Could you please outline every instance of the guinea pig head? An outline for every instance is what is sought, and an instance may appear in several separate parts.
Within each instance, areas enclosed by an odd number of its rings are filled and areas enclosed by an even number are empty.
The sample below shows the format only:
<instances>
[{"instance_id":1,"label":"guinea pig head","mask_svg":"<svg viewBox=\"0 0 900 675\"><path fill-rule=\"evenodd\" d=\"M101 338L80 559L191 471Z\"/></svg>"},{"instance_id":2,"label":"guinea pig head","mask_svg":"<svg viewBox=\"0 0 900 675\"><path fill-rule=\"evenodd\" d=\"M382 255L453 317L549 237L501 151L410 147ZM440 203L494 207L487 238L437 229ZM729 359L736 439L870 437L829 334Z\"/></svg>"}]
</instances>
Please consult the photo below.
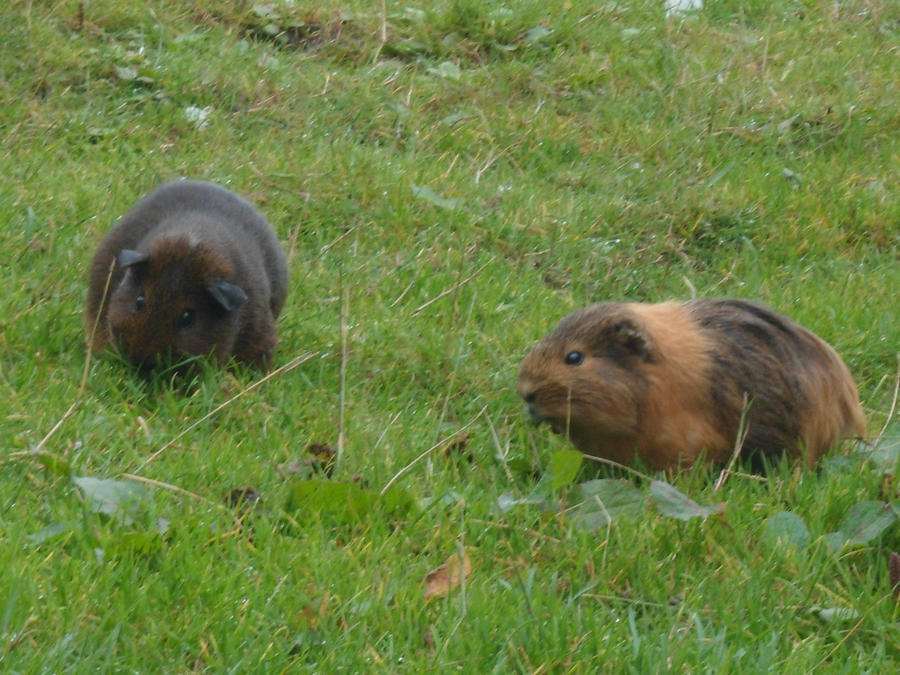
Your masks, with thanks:
<instances>
[{"instance_id":1,"label":"guinea pig head","mask_svg":"<svg viewBox=\"0 0 900 675\"><path fill-rule=\"evenodd\" d=\"M647 384L641 366L654 360L654 345L637 317L620 304L602 303L577 312L563 319L556 329L533 349L522 362L517 389L528 406L532 420L549 423L554 432L566 435L582 452L618 456L615 447L634 449L628 441L636 435L640 420L642 403Z\"/></svg>"},{"instance_id":2,"label":"guinea pig head","mask_svg":"<svg viewBox=\"0 0 900 675\"><path fill-rule=\"evenodd\" d=\"M118 264L124 271L120 282L111 295L108 314L109 332L117 348L136 366L151 368L161 362L181 359L187 356L214 354L221 363L231 355L240 324L240 309L247 299L245 290L228 280L234 273L231 263L216 249L187 235L180 234L155 237L144 250L123 249L118 256Z\"/></svg>"}]
</instances>

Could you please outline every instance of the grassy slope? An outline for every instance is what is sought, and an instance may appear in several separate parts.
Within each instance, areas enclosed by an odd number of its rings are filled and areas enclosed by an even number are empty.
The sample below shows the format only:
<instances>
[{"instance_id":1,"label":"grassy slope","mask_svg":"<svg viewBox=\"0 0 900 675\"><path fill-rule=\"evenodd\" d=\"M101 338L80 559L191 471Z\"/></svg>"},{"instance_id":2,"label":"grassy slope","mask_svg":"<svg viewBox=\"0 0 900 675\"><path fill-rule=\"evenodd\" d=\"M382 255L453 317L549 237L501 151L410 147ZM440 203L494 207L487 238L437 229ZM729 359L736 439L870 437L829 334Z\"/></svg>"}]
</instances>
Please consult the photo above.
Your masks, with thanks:
<instances>
[{"instance_id":1,"label":"grassy slope","mask_svg":"<svg viewBox=\"0 0 900 675\"><path fill-rule=\"evenodd\" d=\"M225 183L260 205L289 250L293 287L281 324L280 363L311 349L320 356L244 397L179 441L139 473L201 495L208 503L156 490L152 514L171 521L165 540L140 547L141 526L103 522L86 513L73 486L29 461L5 460L0 477L0 663L24 671L73 667L279 670L290 665L329 669L471 664L478 670L562 668L583 664L627 669L802 670L817 666L889 672L898 663L898 610L889 589L884 552L899 545L896 525L878 545L835 556L819 540L857 502L891 495L872 468L835 463L817 474L779 466L765 484L735 478L715 495L703 470L676 479L679 488L699 501L727 501L726 520L681 523L653 512L590 535L532 507L499 514L497 496L531 492L529 472L508 472L495 455L506 453L539 473L562 441L525 424L512 386L520 358L562 315L603 298L649 300L712 293L758 298L794 316L837 346L856 375L875 431L888 411L898 343L898 98L895 61L898 26L888 3L715 3L694 19L665 19L659 3L477 2L391 3L313 3L317 10L282 10L307 25L280 42L264 39L251 3L98 2L15 2L1 10L0 200L2 269L0 387L6 403L0 434L11 453L35 446L77 398L84 356L81 317L87 262L102 233L141 195L164 179L186 174ZM142 381L113 358L93 362L82 402L46 445L85 475L112 477L131 471L180 431L253 381L255 374L206 372L187 385ZM335 525L310 503L302 527L284 530L278 515L290 491L279 465L304 458L310 441L336 445L342 400L346 448L333 477L379 488L420 453L485 411L470 428L466 454L433 453L400 481L425 507L399 525L379 509L358 525ZM467 547L475 570L463 593L423 604L422 579L460 545ZM765 518L787 507L807 520L814 542L799 552L771 546L761 534ZM239 485L253 485L265 499L250 533L219 506L225 492ZM824 623L809 610L814 606L855 608L862 620ZM27 537L58 522L84 525L36 546ZM421 185L462 205L451 211L412 195ZM205 129L187 119L186 107L212 107ZM340 381L342 323L347 335L345 386Z\"/></svg>"}]
</instances>

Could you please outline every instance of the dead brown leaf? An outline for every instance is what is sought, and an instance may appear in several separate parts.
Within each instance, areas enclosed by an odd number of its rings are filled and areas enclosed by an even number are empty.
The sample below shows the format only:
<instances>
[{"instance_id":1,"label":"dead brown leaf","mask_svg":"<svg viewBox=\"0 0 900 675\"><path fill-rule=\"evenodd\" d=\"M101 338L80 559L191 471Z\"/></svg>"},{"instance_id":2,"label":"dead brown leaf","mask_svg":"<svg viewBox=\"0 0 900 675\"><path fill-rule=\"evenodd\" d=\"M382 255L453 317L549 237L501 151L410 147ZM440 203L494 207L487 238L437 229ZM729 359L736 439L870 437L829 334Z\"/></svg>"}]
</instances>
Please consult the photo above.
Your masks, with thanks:
<instances>
[{"instance_id":1,"label":"dead brown leaf","mask_svg":"<svg viewBox=\"0 0 900 675\"><path fill-rule=\"evenodd\" d=\"M262 501L262 497L255 488L248 486L235 487L226 495L224 500L227 506L234 508L237 507L242 512L248 511Z\"/></svg>"},{"instance_id":2,"label":"dead brown leaf","mask_svg":"<svg viewBox=\"0 0 900 675\"><path fill-rule=\"evenodd\" d=\"M447 595L460 584L463 579L468 579L472 570L471 562L467 552L463 552L462 560L457 552L446 558L444 563L427 574L425 578L425 592L424 597L426 601L438 597L443 597Z\"/></svg>"},{"instance_id":3,"label":"dead brown leaf","mask_svg":"<svg viewBox=\"0 0 900 675\"><path fill-rule=\"evenodd\" d=\"M469 438L469 434L464 432L457 435L445 448L444 452L448 457L457 456L463 457L469 462L474 462L474 456L467 449Z\"/></svg>"},{"instance_id":4,"label":"dead brown leaf","mask_svg":"<svg viewBox=\"0 0 900 675\"><path fill-rule=\"evenodd\" d=\"M330 464L334 461L336 453L330 446L324 443L313 442L307 447L306 451L323 462L323 464Z\"/></svg>"},{"instance_id":5,"label":"dead brown leaf","mask_svg":"<svg viewBox=\"0 0 900 675\"><path fill-rule=\"evenodd\" d=\"M310 478L320 475L331 477L333 473L336 453L329 445L317 442L311 442L306 448L304 452L307 456L301 459L295 458L277 466L278 473L284 478L298 477L303 478Z\"/></svg>"}]
</instances>

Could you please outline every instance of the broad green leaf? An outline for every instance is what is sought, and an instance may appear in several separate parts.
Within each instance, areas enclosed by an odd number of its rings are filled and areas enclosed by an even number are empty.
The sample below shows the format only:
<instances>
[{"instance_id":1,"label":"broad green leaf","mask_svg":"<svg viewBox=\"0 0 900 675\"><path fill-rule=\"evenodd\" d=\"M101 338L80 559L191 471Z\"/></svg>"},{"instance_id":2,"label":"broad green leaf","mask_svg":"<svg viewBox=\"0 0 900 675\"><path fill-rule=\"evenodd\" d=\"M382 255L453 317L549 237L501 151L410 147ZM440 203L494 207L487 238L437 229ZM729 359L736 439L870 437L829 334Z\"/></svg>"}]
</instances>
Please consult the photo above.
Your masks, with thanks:
<instances>
[{"instance_id":1,"label":"broad green leaf","mask_svg":"<svg viewBox=\"0 0 900 675\"><path fill-rule=\"evenodd\" d=\"M289 651L289 654L294 655L313 651L323 650L328 644L324 636L318 631L314 629L307 629L298 634L295 638Z\"/></svg>"},{"instance_id":2,"label":"broad green leaf","mask_svg":"<svg viewBox=\"0 0 900 675\"><path fill-rule=\"evenodd\" d=\"M516 497L511 493L502 493L497 500L497 505L501 512L505 513L524 502L522 499Z\"/></svg>"},{"instance_id":3,"label":"broad green leaf","mask_svg":"<svg viewBox=\"0 0 900 675\"><path fill-rule=\"evenodd\" d=\"M856 457L840 455L831 455L824 458L820 463L822 470L827 473L841 475L852 471L859 467L860 461L860 457Z\"/></svg>"},{"instance_id":4,"label":"broad green leaf","mask_svg":"<svg viewBox=\"0 0 900 675\"><path fill-rule=\"evenodd\" d=\"M72 475L72 481L82 492L89 507L95 512L110 516L117 516L127 523L131 523L132 519L127 512L138 504L147 500L149 496L149 492L143 484L132 481L123 481L111 479L99 479L91 477L83 477Z\"/></svg>"},{"instance_id":5,"label":"broad green leaf","mask_svg":"<svg viewBox=\"0 0 900 675\"><path fill-rule=\"evenodd\" d=\"M696 517L706 518L710 515L724 512L724 504L700 505L695 502L680 492L668 483L663 481L652 481L650 488L650 493L658 510L665 516L686 521Z\"/></svg>"},{"instance_id":6,"label":"broad green leaf","mask_svg":"<svg viewBox=\"0 0 900 675\"><path fill-rule=\"evenodd\" d=\"M462 111L458 111L446 116L441 120L441 124L452 127L455 127L464 121L474 117L473 113Z\"/></svg>"},{"instance_id":7,"label":"broad green leaf","mask_svg":"<svg viewBox=\"0 0 900 675\"><path fill-rule=\"evenodd\" d=\"M65 533L76 530L77 526L72 523L58 522L47 526L32 534L28 535L27 539L32 543L39 544L58 537Z\"/></svg>"},{"instance_id":8,"label":"broad green leaf","mask_svg":"<svg viewBox=\"0 0 900 675\"><path fill-rule=\"evenodd\" d=\"M664 5L666 12L666 16L683 14L702 9L703 7L703 0L665 0Z\"/></svg>"},{"instance_id":9,"label":"broad green leaf","mask_svg":"<svg viewBox=\"0 0 900 675\"><path fill-rule=\"evenodd\" d=\"M139 73L136 69L126 66L114 66L117 78L123 81L132 81L138 78Z\"/></svg>"},{"instance_id":10,"label":"broad green leaf","mask_svg":"<svg viewBox=\"0 0 900 675\"><path fill-rule=\"evenodd\" d=\"M192 30L178 35L172 41L177 44L200 42L206 38L206 33L196 30Z\"/></svg>"},{"instance_id":11,"label":"broad green leaf","mask_svg":"<svg viewBox=\"0 0 900 675\"><path fill-rule=\"evenodd\" d=\"M418 8L408 7L404 7L403 12L403 16L408 19L414 22L421 22L425 21L427 17L427 13L423 10Z\"/></svg>"},{"instance_id":12,"label":"broad green leaf","mask_svg":"<svg viewBox=\"0 0 900 675\"><path fill-rule=\"evenodd\" d=\"M544 26L538 25L526 31L523 37L523 41L531 43L536 42L552 34L553 30Z\"/></svg>"},{"instance_id":13,"label":"broad green leaf","mask_svg":"<svg viewBox=\"0 0 900 675\"><path fill-rule=\"evenodd\" d=\"M525 474L531 474L535 469L531 462L521 457L514 457L506 462L508 468L512 471Z\"/></svg>"},{"instance_id":14,"label":"broad green leaf","mask_svg":"<svg viewBox=\"0 0 900 675\"><path fill-rule=\"evenodd\" d=\"M110 541L106 541L104 549L107 555L140 554L144 555L156 552L162 550L164 541L162 536L156 532L134 531L128 531L120 534Z\"/></svg>"},{"instance_id":15,"label":"broad green leaf","mask_svg":"<svg viewBox=\"0 0 900 675\"><path fill-rule=\"evenodd\" d=\"M843 607L824 607L814 606L809 609L821 619L827 623L844 623L857 620L860 617L859 612L851 608Z\"/></svg>"},{"instance_id":16,"label":"broad green leaf","mask_svg":"<svg viewBox=\"0 0 900 675\"><path fill-rule=\"evenodd\" d=\"M894 421L886 428L884 433L874 446L863 443L860 444L860 452L868 456L868 460L873 462L881 469L887 471L891 471L896 468L900 459L900 422Z\"/></svg>"},{"instance_id":17,"label":"broad green leaf","mask_svg":"<svg viewBox=\"0 0 900 675\"><path fill-rule=\"evenodd\" d=\"M382 497L378 491L361 488L357 484L324 480L299 480L291 483L286 509L295 520L304 521L315 519L333 520L341 524L364 521L380 502L389 512L407 512L415 503L412 498L406 491L394 486Z\"/></svg>"},{"instance_id":18,"label":"broad green leaf","mask_svg":"<svg viewBox=\"0 0 900 675\"><path fill-rule=\"evenodd\" d=\"M416 510L417 503L414 497L407 491L400 487L394 485L383 495L377 491L373 491L377 498L387 511L396 516L402 515Z\"/></svg>"},{"instance_id":19,"label":"broad green leaf","mask_svg":"<svg viewBox=\"0 0 900 675\"><path fill-rule=\"evenodd\" d=\"M72 473L72 469L68 460L53 453L43 450L31 450L29 456L34 458L48 471L52 474L61 477L70 477Z\"/></svg>"},{"instance_id":20,"label":"broad green leaf","mask_svg":"<svg viewBox=\"0 0 900 675\"><path fill-rule=\"evenodd\" d=\"M852 507L845 516L839 527L839 531L845 535L845 545L864 545L877 537L897 520L897 516L890 504L878 501L864 501Z\"/></svg>"},{"instance_id":21,"label":"broad green leaf","mask_svg":"<svg viewBox=\"0 0 900 675\"><path fill-rule=\"evenodd\" d=\"M418 198L425 200L441 208L449 210L458 208L462 203L461 198L445 198L436 193L430 188L426 186L411 185L413 195Z\"/></svg>"},{"instance_id":22,"label":"broad green leaf","mask_svg":"<svg viewBox=\"0 0 900 675\"><path fill-rule=\"evenodd\" d=\"M796 549L803 549L808 543L810 535L806 524L802 517L790 511L780 511L767 519L764 528L765 537L774 545L787 544Z\"/></svg>"},{"instance_id":23,"label":"broad green leaf","mask_svg":"<svg viewBox=\"0 0 900 675\"><path fill-rule=\"evenodd\" d=\"M573 519L579 527L588 531L593 531L609 525L612 521L622 517L639 515L645 509L645 500L643 492L627 480L613 479L598 479L583 483L578 486L583 501L576 511Z\"/></svg>"},{"instance_id":24,"label":"broad green leaf","mask_svg":"<svg viewBox=\"0 0 900 675\"><path fill-rule=\"evenodd\" d=\"M424 42L413 39L406 39L393 43L387 43L383 50L388 54L404 55L423 54L428 51L428 45Z\"/></svg>"},{"instance_id":25,"label":"broad green leaf","mask_svg":"<svg viewBox=\"0 0 900 675\"><path fill-rule=\"evenodd\" d=\"M559 509L559 505L557 502L548 500L545 496L535 493L525 497L518 498L510 493L502 493L497 500L497 505L503 514L518 506L525 505L539 506L542 511Z\"/></svg>"},{"instance_id":26,"label":"broad green leaf","mask_svg":"<svg viewBox=\"0 0 900 675\"><path fill-rule=\"evenodd\" d=\"M387 107L388 107L397 114L399 118L403 119L408 117L410 112L409 108L403 103L400 101L392 100L387 102Z\"/></svg>"},{"instance_id":27,"label":"broad green leaf","mask_svg":"<svg viewBox=\"0 0 900 675\"><path fill-rule=\"evenodd\" d=\"M266 3L267 4L258 4L253 6L251 11L259 17L262 18L277 18L279 15L274 5Z\"/></svg>"},{"instance_id":28,"label":"broad green leaf","mask_svg":"<svg viewBox=\"0 0 900 675\"><path fill-rule=\"evenodd\" d=\"M827 548L830 553L837 553L842 549L846 543L846 536L843 532L837 531L839 532L832 532L824 535L823 539Z\"/></svg>"},{"instance_id":29,"label":"broad green leaf","mask_svg":"<svg viewBox=\"0 0 900 675\"><path fill-rule=\"evenodd\" d=\"M454 62L446 61L433 68L428 68L428 72L439 76L457 81L461 80L461 72L459 67Z\"/></svg>"},{"instance_id":30,"label":"broad green leaf","mask_svg":"<svg viewBox=\"0 0 900 675\"><path fill-rule=\"evenodd\" d=\"M563 449L555 452L551 458L550 465L550 469L552 476L552 489L557 490L564 486L573 482L583 462L583 454L575 450Z\"/></svg>"}]
</instances>

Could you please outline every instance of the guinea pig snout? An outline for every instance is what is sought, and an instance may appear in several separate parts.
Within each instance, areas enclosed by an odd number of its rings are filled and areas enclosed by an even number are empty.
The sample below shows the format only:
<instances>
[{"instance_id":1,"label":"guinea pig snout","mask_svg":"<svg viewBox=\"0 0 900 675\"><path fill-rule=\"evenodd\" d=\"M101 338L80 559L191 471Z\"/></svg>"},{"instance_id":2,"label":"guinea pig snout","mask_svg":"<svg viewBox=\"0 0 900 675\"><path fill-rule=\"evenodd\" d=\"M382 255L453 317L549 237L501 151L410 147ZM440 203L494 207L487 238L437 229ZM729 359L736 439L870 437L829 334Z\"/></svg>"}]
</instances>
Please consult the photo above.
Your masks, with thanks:
<instances>
[{"instance_id":1,"label":"guinea pig snout","mask_svg":"<svg viewBox=\"0 0 900 675\"><path fill-rule=\"evenodd\" d=\"M527 408L530 419L534 424L540 424L548 419L543 415L540 412L534 404L529 404Z\"/></svg>"},{"instance_id":2,"label":"guinea pig snout","mask_svg":"<svg viewBox=\"0 0 900 675\"><path fill-rule=\"evenodd\" d=\"M521 396L526 404L531 421L537 424L543 422L546 418L541 413L537 405L537 394L531 383L526 380L520 380L518 388Z\"/></svg>"},{"instance_id":3,"label":"guinea pig snout","mask_svg":"<svg viewBox=\"0 0 900 675\"><path fill-rule=\"evenodd\" d=\"M533 422L538 423L544 420L544 416L540 412L536 404L536 393L531 392L523 396L524 401L525 401L529 416Z\"/></svg>"},{"instance_id":4,"label":"guinea pig snout","mask_svg":"<svg viewBox=\"0 0 900 675\"><path fill-rule=\"evenodd\" d=\"M520 378L518 385L518 392L528 406L533 405L536 400L536 393L531 383L527 380Z\"/></svg>"},{"instance_id":5,"label":"guinea pig snout","mask_svg":"<svg viewBox=\"0 0 900 675\"><path fill-rule=\"evenodd\" d=\"M528 403L527 408L531 423L537 425L548 424L552 432L556 434L563 434L565 427L561 426L559 421L542 413L535 403L526 401Z\"/></svg>"},{"instance_id":6,"label":"guinea pig snout","mask_svg":"<svg viewBox=\"0 0 900 675\"><path fill-rule=\"evenodd\" d=\"M127 348L124 342L123 328L119 325L110 323L108 326L109 345L114 352L120 355L127 355Z\"/></svg>"}]
</instances>

